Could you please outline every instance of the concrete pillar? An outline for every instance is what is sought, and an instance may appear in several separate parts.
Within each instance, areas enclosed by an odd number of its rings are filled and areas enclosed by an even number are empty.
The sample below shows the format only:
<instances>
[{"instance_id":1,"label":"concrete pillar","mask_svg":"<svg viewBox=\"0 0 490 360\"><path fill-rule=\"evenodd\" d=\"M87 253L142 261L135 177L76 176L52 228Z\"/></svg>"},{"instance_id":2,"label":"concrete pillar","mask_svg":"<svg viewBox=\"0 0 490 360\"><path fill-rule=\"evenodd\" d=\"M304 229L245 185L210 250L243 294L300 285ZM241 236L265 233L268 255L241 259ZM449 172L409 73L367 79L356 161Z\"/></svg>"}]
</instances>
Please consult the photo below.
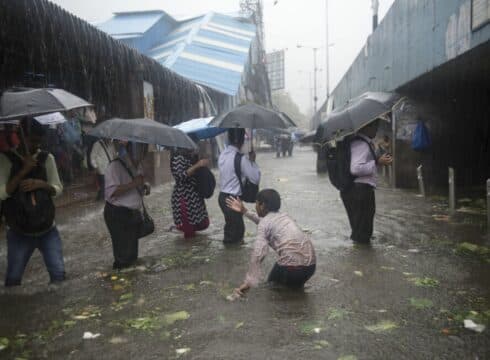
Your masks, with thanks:
<instances>
[{"instance_id":1,"label":"concrete pillar","mask_svg":"<svg viewBox=\"0 0 490 360\"><path fill-rule=\"evenodd\" d=\"M451 214L454 214L456 209L456 204L455 183L455 173L453 168L449 167L448 177L449 191L449 207Z\"/></svg>"},{"instance_id":2,"label":"concrete pillar","mask_svg":"<svg viewBox=\"0 0 490 360\"><path fill-rule=\"evenodd\" d=\"M426 196L424 182L423 178L422 165L421 165L417 167L417 176L419 187L419 191L421 196L425 198Z\"/></svg>"}]
</instances>

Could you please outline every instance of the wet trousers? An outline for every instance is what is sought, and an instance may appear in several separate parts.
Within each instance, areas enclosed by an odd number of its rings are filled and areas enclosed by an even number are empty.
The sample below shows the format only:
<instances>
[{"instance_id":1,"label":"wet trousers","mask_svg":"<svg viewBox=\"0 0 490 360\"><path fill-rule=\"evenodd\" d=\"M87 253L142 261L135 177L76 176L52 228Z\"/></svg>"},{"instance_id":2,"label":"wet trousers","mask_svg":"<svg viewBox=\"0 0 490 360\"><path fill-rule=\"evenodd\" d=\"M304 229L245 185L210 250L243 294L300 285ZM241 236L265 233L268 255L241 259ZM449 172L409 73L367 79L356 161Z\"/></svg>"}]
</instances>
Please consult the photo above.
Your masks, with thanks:
<instances>
[{"instance_id":1,"label":"wet trousers","mask_svg":"<svg viewBox=\"0 0 490 360\"><path fill-rule=\"evenodd\" d=\"M374 188L367 184L359 183L355 183L349 190L341 193L341 197L347 213L350 225L352 230L351 234L351 238L354 242L359 243L369 244L373 233L373 224L375 212L375 199Z\"/></svg>"},{"instance_id":2,"label":"wet trousers","mask_svg":"<svg viewBox=\"0 0 490 360\"><path fill-rule=\"evenodd\" d=\"M219 205L224 215L225 220L224 233L224 238L223 242L228 244L233 243L238 243L243 241L245 230L245 226L242 214L236 212L228 208L226 204L226 199L230 196L235 196L228 194L224 193L220 193L218 201L219 201Z\"/></svg>"},{"instance_id":3,"label":"wet trousers","mask_svg":"<svg viewBox=\"0 0 490 360\"><path fill-rule=\"evenodd\" d=\"M141 221L141 215L139 215L139 211L123 207L115 206L107 202L104 209L104 218L111 237L114 258L113 269L119 269L131 266L135 263L138 257L138 239L140 231Z\"/></svg>"},{"instance_id":4,"label":"wet trousers","mask_svg":"<svg viewBox=\"0 0 490 360\"><path fill-rule=\"evenodd\" d=\"M268 282L272 282L276 283L292 288L302 288L306 282L308 280L312 277L315 272L316 268L316 263L309 266L282 266L276 263L272 269L270 273L268 278Z\"/></svg>"},{"instance_id":5,"label":"wet trousers","mask_svg":"<svg viewBox=\"0 0 490 360\"><path fill-rule=\"evenodd\" d=\"M184 238L190 238L194 237L197 231L202 231L208 228L210 223L207 217L199 223L194 225L190 223L188 214L188 210L186 200L182 198L180 202L180 208L181 212L182 224L177 225L176 228L184 233Z\"/></svg>"},{"instance_id":6,"label":"wet trousers","mask_svg":"<svg viewBox=\"0 0 490 360\"><path fill-rule=\"evenodd\" d=\"M96 175L98 187L98 192L96 197L96 201L99 201L104 199L105 197L105 179L104 175L100 174L98 174Z\"/></svg>"},{"instance_id":7,"label":"wet trousers","mask_svg":"<svg viewBox=\"0 0 490 360\"><path fill-rule=\"evenodd\" d=\"M63 281L65 277L64 263L60 236L56 227L54 227L44 235L29 236L21 234L9 229L7 232L7 270L5 282L5 286L12 286L21 285L21 280L27 264L33 253L36 248L40 250L50 277L51 282L56 282Z\"/></svg>"}]
</instances>

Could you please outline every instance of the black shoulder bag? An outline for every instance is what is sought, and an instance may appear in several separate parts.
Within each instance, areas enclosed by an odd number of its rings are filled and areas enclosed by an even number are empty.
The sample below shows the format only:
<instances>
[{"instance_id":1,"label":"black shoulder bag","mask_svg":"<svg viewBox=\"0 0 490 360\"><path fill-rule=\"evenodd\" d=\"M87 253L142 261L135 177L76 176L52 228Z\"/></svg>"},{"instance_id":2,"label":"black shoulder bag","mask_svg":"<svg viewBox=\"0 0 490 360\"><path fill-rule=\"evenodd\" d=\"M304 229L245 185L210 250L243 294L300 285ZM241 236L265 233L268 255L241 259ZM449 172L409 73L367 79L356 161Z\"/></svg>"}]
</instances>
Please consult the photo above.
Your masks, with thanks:
<instances>
[{"instance_id":1,"label":"black shoulder bag","mask_svg":"<svg viewBox=\"0 0 490 360\"><path fill-rule=\"evenodd\" d=\"M141 195L143 207L142 219L141 220L140 229L138 238L142 238L147 236L151 234L155 231L155 227L154 222L152 218L148 213L145 206L143 198L144 198L144 196L141 191L137 188L138 193ZM124 161L118 158L117 160L118 160L128 173L131 178L134 179L134 176Z\"/></svg>"},{"instance_id":2,"label":"black shoulder bag","mask_svg":"<svg viewBox=\"0 0 490 360\"><path fill-rule=\"evenodd\" d=\"M245 179L245 183L242 182L241 165L241 160L243 155L241 153L237 152L234 159L234 163L235 173L239 181L242 194L240 198L245 202L252 203L256 201L256 197L259 190L259 186L253 183L247 178Z\"/></svg>"}]
</instances>

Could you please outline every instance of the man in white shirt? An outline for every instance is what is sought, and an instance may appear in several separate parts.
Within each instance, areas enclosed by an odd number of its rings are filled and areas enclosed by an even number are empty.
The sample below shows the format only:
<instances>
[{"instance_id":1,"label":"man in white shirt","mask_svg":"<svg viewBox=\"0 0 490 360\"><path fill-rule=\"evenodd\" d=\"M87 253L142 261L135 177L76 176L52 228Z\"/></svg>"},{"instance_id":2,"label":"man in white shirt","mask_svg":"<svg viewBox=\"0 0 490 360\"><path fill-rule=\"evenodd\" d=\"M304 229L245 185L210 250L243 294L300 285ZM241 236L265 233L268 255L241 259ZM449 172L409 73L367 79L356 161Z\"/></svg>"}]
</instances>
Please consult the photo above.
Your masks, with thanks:
<instances>
[{"instance_id":1,"label":"man in white shirt","mask_svg":"<svg viewBox=\"0 0 490 360\"><path fill-rule=\"evenodd\" d=\"M97 180L99 188L96 200L102 200L105 198L104 194L105 184L105 180L104 175L107 168L110 162L116 158L116 151L114 146L111 140L105 139L101 139L95 142L90 153L90 163L96 172Z\"/></svg>"},{"instance_id":2,"label":"man in white shirt","mask_svg":"<svg viewBox=\"0 0 490 360\"><path fill-rule=\"evenodd\" d=\"M223 242L226 244L243 242L245 227L242 214L235 212L227 207L226 200L229 196L238 197L242 196L242 190L241 185L235 170L235 158L237 153L239 153L244 143L245 130L238 128L228 129L228 138L229 144L220 155L218 163L220 176L220 187L219 204L225 219L224 234L224 238ZM247 159L246 155L241 157L240 166L242 177L242 184L245 178L254 184L258 185L260 181L260 170L255 161L256 156L255 152L251 151Z\"/></svg>"}]
</instances>

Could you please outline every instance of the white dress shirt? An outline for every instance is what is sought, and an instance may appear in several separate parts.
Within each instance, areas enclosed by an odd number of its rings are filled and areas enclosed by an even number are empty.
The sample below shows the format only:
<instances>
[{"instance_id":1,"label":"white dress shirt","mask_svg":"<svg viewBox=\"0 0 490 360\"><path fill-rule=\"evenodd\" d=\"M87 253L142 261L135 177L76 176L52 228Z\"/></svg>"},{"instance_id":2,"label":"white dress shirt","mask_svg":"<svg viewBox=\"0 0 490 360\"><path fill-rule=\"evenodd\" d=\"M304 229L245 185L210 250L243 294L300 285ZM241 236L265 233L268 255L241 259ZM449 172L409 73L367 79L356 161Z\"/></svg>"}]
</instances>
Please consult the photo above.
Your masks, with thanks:
<instances>
[{"instance_id":1,"label":"white dress shirt","mask_svg":"<svg viewBox=\"0 0 490 360\"><path fill-rule=\"evenodd\" d=\"M104 175L107 168L112 160L116 158L117 154L114 146L112 142L106 142L102 139L94 143L90 155L90 161L92 166L96 171L100 175Z\"/></svg>"},{"instance_id":2,"label":"white dress shirt","mask_svg":"<svg viewBox=\"0 0 490 360\"><path fill-rule=\"evenodd\" d=\"M235 154L240 150L236 147L229 144L220 155L218 162L220 177L220 188L221 192L238 196L242 194L238 177L236 176L234 164ZM244 182L246 177L251 182L258 185L260 181L260 176L261 176L259 167L253 162L249 160L247 156L242 156L241 161L241 166L242 182Z\"/></svg>"}]
</instances>

